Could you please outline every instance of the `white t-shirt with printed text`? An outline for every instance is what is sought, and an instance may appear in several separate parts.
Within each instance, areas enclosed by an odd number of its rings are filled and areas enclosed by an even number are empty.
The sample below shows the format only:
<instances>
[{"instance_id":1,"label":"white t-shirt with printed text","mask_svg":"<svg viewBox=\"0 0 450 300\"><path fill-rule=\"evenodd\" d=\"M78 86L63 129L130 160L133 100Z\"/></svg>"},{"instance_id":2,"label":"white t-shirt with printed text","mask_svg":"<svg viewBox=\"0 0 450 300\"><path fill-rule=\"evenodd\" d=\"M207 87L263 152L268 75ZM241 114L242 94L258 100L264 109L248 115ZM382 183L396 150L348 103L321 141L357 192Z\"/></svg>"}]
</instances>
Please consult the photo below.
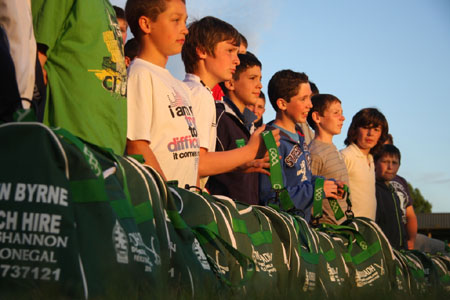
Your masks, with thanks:
<instances>
[{"instance_id":1,"label":"white t-shirt with printed text","mask_svg":"<svg viewBox=\"0 0 450 300\"><path fill-rule=\"evenodd\" d=\"M198 76L193 74L188 73L185 77L184 81L191 91L191 101L194 113L196 117L196 123L198 132L198 136L200 140L200 147L208 150L208 152L215 152L217 131L215 102L210 89L203 84ZM204 188L209 177L202 177L200 180L200 187Z\"/></svg>"},{"instance_id":2,"label":"white t-shirt with printed text","mask_svg":"<svg viewBox=\"0 0 450 300\"><path fill-rule=\"evenodd\" d=\"M127 100L128 104L128 118L127 139L132 140L145 140L150 142L150 147L157 159L165 175L168 180L177 180L179 186L184 188L186 184L195 186L198 173L199 147L199 140L195 117L190 100L190 90L184 83L172 76L168 70L136 57L129 68L128 73Z\"/></svg>"}]
</instances>

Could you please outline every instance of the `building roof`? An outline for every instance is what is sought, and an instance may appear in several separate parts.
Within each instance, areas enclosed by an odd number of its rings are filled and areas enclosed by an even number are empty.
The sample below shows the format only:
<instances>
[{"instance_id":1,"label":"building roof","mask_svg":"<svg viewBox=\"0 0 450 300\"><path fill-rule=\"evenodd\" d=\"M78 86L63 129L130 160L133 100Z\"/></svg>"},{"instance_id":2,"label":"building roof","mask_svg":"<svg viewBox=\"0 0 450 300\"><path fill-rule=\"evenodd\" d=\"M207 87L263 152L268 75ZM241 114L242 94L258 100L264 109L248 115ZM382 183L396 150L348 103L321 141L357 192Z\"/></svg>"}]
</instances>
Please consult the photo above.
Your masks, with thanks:
<instances>
[{"instance_id":1,"label":"building roof","mask_svg":"<svg viewBox=\"0 0 450 300\"><path fill-rule=\"evenodd\" d=\"M419 229L446 229L450 230L450 213L419 213L421 214L417 214L418 226Z\"/></svg>"}]
</instances>

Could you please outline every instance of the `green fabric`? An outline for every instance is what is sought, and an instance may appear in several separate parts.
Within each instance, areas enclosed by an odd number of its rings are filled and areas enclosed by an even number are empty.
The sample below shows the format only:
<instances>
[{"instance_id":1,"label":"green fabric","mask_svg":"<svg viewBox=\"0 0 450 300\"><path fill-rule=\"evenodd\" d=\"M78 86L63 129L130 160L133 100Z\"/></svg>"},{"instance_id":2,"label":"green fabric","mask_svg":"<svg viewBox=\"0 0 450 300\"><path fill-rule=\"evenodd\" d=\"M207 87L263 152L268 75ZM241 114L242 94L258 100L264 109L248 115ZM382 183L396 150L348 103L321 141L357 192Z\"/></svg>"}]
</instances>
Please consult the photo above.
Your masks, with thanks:
<instances>
[{"instance_id":1,"label":"green fabric","mask_svg":"<svg viewBox=\"0 0 450 300\"><path fill-rule=\"evenodd\" d=\"M238 139L237 138L236 143L237 148L240 148L245 146L245 140L243 139Z\"/></svg>"},{"instance_id":2,"label":"green fabric","mask_svg":"<svg viewBox=\"0 0 450 300\"><path fill-rule=\"evenodd\" d=\"M270 168L270 179L272 187L275 191L278 199L280 202L282 210L288 211L294 208L294 205L284 185L283 176L279 157L280 157L276 144L275 140L271 131L264 131L262 134L263 139L269 154ZM274 207L275 209L279 209L275 206ZM269 205L273 205L275 204L269 204Z\"/></svg>"},{"instance_id":3,"label":"green fabric","mask_svg":"<svg viewBox=\"0 0 450 300\"><path fill-rule=\"evenodd\" d=\"M315 219L320 219L323 214L323 199L325 199L324 184L324 179L320 177L317 177L314 186L313 208L312 217ZM340 220L345 216L337 200L332 198L327 199L334 214L336 220ZM344 186L344 190L348 190L348 186Z\"/></svg>"},{"instance_id":4,"label":"green fabric","mask_svg":"<svg viewBox=\"0 0 450 300\"><path fill-rule=\"evenodd\" d=\"M134 208L134 214L137 224L139 224L146 221L150 221L153 220L154 216L152 208L150 203L149 202L145 202L133 207Z\"/></svg>"},{"instance_id":5,"label":"green fabric","mask_svg":"<svg viewBox=\"0 0 450 300\"><path fill-rule=\"evenodd\" d=\"M48 49L46 54L48 58L45 67L48 79L46 108L44 118L44 124L65 128L84 140L102 147L112 148L116 154L123 154L125 149L127 124L126 83L126 68L124 58L122 37L117 25L114 11L108 0L70 0L66 1L54 0L36 0L31 3L33 16L34 32L37 43L46 45Z\"/></svg>"}]
</instances>

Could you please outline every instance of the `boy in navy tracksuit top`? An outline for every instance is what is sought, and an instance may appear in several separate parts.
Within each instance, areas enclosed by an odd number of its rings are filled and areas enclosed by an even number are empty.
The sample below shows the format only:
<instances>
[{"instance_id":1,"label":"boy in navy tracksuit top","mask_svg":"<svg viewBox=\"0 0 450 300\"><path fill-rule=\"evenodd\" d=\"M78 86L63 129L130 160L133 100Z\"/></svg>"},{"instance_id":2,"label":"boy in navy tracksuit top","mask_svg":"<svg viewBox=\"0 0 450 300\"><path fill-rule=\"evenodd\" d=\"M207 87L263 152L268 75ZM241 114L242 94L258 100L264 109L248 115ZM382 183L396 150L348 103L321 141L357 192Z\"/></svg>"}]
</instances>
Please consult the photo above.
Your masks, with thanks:
<instances>
[{"instance_id":1,"label":"boy in navy tracksuit top","mask_svg":"<svg viewBox=\"0 0 450 300\"><path fill-rule=\"evenodd\" d=\"M314 184L316 177L312 175L310 167L310 154L302 132L296 124L305 122L309 111L312 107L311 98L311 91L307 75L289 70L283 70L274 74L269 82L268 91L269 98L272 105L276 112L276 119L267 125L280 129L280 144L279 148L284 186L285 186L294 205L297 209L303 211L305 219L309 221L311 217L311 207L313 202ZM259 177L260 204L267 205L270 199L275 198L275 192L272 188L269 176L261 174ZM324 185L324 192L326 197L337 198L337 186L335 182L330 180L325 180Z\"/></svg>"}]
</instances>

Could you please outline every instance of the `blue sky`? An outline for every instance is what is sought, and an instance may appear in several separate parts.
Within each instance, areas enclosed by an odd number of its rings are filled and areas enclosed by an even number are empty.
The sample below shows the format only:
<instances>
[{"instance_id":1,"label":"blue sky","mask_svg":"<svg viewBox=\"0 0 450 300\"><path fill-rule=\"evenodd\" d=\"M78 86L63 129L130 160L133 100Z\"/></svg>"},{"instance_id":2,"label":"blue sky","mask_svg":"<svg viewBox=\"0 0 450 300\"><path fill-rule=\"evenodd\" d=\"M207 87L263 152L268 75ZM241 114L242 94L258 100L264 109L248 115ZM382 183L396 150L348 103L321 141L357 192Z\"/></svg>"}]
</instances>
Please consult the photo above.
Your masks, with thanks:
<instances>
[{"instance_id":1,"label":"blue sky","mask_svg":"<svg viewBox=\"0 0 450 300\"><path fill-rule=\"evenodd\" d=\"M343 142L352 117L356 112L365 107L376 107L386 115L396 146L402 151L402 163L399 173L421 191L425 198L433 204L433 212L450 212L450 22L450 0L386 0L370 1L348 0L290 0L286 1L258 0L231 0L227 1L187 0L187 8L190 19L212 15L230 23L246 36L249 42L249 50L256 54L263 64L263 91L266 92L267 82L276 71L287 68L306 73L317 85L322 93L331 93L341 99L346 119L341 135L335 137L334 141L339 149L344 147ZM182 63L178 56L170 59L167 68L181 80L184 76ZM271 107L266 107L265 121L273 119L275 114ZM115 0L113 4L124 7L125 1Z\"/></svg>"}]
</instances>

